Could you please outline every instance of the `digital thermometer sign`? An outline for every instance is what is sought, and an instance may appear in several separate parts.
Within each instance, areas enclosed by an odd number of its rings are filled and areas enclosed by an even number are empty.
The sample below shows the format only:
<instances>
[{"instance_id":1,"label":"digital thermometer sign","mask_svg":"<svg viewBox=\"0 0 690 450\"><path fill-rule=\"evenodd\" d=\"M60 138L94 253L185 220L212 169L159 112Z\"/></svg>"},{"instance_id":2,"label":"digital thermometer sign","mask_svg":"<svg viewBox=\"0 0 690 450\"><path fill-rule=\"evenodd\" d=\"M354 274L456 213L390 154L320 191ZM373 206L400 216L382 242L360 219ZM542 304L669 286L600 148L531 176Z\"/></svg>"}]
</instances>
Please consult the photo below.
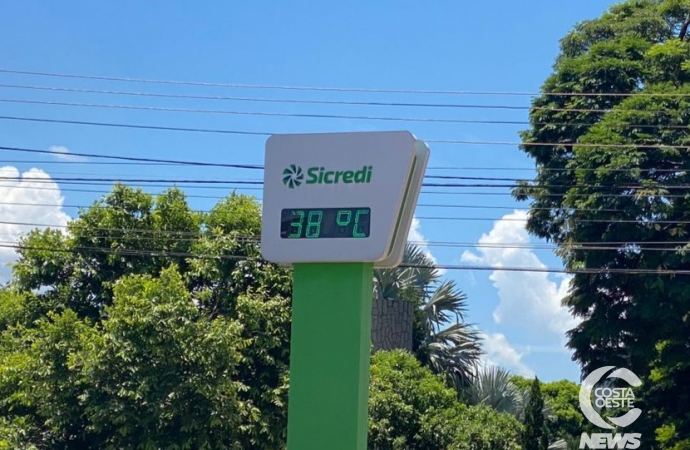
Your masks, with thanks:
<instances>
[{"instance_id":1,"label":"digital thermometer sign","mask_svg":"<svg viewBox=\"0 0 690 450\"><path fill-rule=\"evenodd\" d=\"M363 450L367 448L367 434L373 280L375 267L396 268L401 262L430 152L427 145L406 131L369 132L272 135L266 143L262 212L261 253L265 260L293 268L290 345L290 380L288 410L287 447L294 450Z\"/></svg>"},{"instance_id":2,"label":"digital thermometer sign","mask_svg":"<svg viewBox=\"0 0 690 450\"><path fill-rule=\"evenodd\" d=\"M280 234L282 239L295 239L344 238L353 238L358 239L370 237L370 220L371 212L370 208L313 208L311 209L282 209L281 214L281 225Z\"/></svg>"},{"instance_id":3,"label":"digital thermometer sign","mask_svg":"<svg viewBox=\"0 0 690 450\"><path fill-rule=\"evenodd\" d=\"M359 132L273 135L266 141L262 216L261 253L266 260L287 266L299 263L373 262L375 267L396 267L401 261L429 155L429 148L407 131L388 131L384 132Z\"/></svg>"}]
</instances>

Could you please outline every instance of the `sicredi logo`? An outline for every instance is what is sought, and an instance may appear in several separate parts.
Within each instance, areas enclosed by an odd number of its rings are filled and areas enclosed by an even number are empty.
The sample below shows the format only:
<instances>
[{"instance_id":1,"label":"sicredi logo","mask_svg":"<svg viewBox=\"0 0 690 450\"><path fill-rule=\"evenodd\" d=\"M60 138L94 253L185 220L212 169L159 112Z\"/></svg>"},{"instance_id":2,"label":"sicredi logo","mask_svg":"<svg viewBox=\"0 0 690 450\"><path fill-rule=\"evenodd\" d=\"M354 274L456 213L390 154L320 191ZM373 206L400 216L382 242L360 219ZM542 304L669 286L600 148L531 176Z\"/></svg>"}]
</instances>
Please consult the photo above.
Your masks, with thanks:
<instances>
[{"instance_id":1,"label":"sicredi logo","mask_svg":"<svg viewBox=\"0 0 690 450\"><path fill-rule=\"evenodd\" d=\"M329 170L323 167L316 166L306 169L306 182L304 172L301 167L293 164L283 170L283 182L288 188L293 189L304 183L309 184L363 184L370 183L372 178L373 166L365 166L361 169L356 171L352 170Z\"/></svg>"}]
</instances>

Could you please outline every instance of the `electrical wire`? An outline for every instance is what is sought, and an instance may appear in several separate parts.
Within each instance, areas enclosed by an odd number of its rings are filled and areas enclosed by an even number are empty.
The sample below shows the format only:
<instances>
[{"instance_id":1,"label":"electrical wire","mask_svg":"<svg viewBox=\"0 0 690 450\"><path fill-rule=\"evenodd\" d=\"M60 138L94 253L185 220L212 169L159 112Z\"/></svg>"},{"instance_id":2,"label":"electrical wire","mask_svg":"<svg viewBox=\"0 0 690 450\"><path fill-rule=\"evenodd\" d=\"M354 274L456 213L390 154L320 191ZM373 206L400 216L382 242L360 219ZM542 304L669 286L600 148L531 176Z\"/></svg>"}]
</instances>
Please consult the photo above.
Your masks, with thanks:
<instances>
[{"instance_id":1,"label":"electrical wire","mask_svg":"<svg viewBox=\"0 0 690 450\"><path fill-rule=\"evenodd\" d=\"M633 190L685 190L690 189L690 184L658 184L654 185L630 184L607 185L599 183L595 184L577 184L573 183L559 184L547 184L522 186L516 183L523 180L511 178L481 177L449 176L439 176L429 175L424 178L435 178L455 180L500 180L513 181L513 184L480 183L446 183L428 182L422 183L422 187L449 188L505 188L512 189L517 188L532 189L536 191L547 188L564 189L607 189L628 191ZM99 185L103 183L143 183L147 184L158 183L211 185L264 185L263 180L215 179L150 178L132 178L104 177L100 178L74 177L62 177L4 176L0 176L0 181L31 182L41 184L51 184L55 182L66 184L80 184ZM609 193L598 191L592 193L576 194L568 194L586 196L596 194L606 197L628 197L632 195L638 195L645 196L644 193ZM684 197L684 194L670 194L660 193L646 196L675 197ZM563 194L552 194L558 196Z\"/></svg>"},{"instance_id":2,"label":"electrical wire","mask_svg":"<svg viewBox=\"0 0 690 450\"><path fill-rule=\"evenodd\" d=\"M153 79L90 75L21 70L0 68L0 73L16 74L49 77L137 83L172 85L231 88L238 89L309 91L354 92L400 94L467 95L496 96L526 96L530 97L545 96L623 97L637 96L654 97L686 97L690 94L652 93L639 92L633 93L566 92L529 92L507 91L485 91L410 89L335 87L300 86L257 84L226 83Z\"/></svg>"},{"instance_id":3,"label":"electrical wire","mask_svg":"<svg viewBox=\"0 0 690 450\"><path fill-rule=\"evenodd\" d=\"M144 97L205 100L271 103L302 104L338 105L357 106L413 107L418 108L443 108L466 109L488 109L511 110L530 110L529 106L493 105L426 103L419 103L363 101L325 100L263 98L249 97L216 96L143 92L121 91L75 88L8 84L0 84L0 88L33 90L110 95Z\"/></svg>"},{"instance_id":4,"label":"electrical wire","mask_svg":"<svg viewBox=\"0 0 690 450\"><path fill-rule=\"evenodd\" d=\"M178 165L187 166L227 167L231 168L264 170L264 166L259 164L254 165L248 164L234 164L196 161L133 157L87 153L70 151L69 156L89 158L112 159L124 162L96 161L51 161L29 160L5 160L4 163L46 164L102 165L124 165L133 164L145 166L152 165L174 166ZM430 166L427 170L487 171L526 171L535 172L535 168L487 167L455 166ZM637 168L606 168L610 172L641 172L676 173L685 171L686 169L676 168L643 169ZM56 152L48 150L34 149L6 146L0 146L0 151L31 153L57 156ZM594 168L540 168L539 171L548 172L591 172L601 170ZM667 161L667 164L674 164L673 161ZM690 164L677 162L675 164ZM690 171L690 167L686 170Z\"/></svg>"},{"instance_id":5,"label":"electrical wire","mask_svg":"<svg viewBox=\"0 0 690 450\"><path fill-rule=\"evenodd\" d=\"M137 233L129 236L118 236L99 234L79 234L80 238L104 240L133 242L165 240L166 243L195 242L201 238L212 239L219 239L229 237L243 243L260 244L261 240L258 236L226 234L186 232L180 232L172 230L138 230L123 228L112 228L107 230L124 233ZM670 242L645 242L634 245L628 242L570 243L566 246L568 250L606 251L620 251L641 253L646 252L677 252L685 249L690 245L690 241L672 241ZM491 244L478 242L418 241L408 240L407 244L423 247L442 248L503 249L518 249L534 251L539 250L558 251L559 247L554 245L527 243L509 243ZM15 237L17 233L0 233L0 236ZM45 228L63 228L68 226L54 225ZM162 236L143 236L146 232ZM669 247L658 247L658 245L671 245ZM177 237L180 233L184 236L190 237ZM102 227L95 230L102 231ZM650 247L645 245L657 245Z\"/></svg>"},{"instance_id":6,"label":"electrical wire","mask_svg":"<svg viewBox=\"0 0 690 450\"><path fill-rule=\"evenodd\" d=\"M232 164L215 162L211 163L199 161L162 159L158 158L149 158L124 156L106 155L93 153L77 152L70 152L69 155L79 157L88 157L104 159L111 159L121 161L142 162L153 163L151 162L175 165L200 166L233 168L244 169L263 169L263 165ZM56 156L56 152L48 150L34 149L6 146L0 146L0 150L7 151L49 155Z\"/></svg>"},{"instance_id":7,"label":"electrical wire","mask_svg":"<svg viewBox=\"0 0 690 450\"><path fill-rule=\"evenodd\" d=\"M127 105L48 101L0 98L0 102L9 103L77 107L108 109L116 109L167 112L215 114L273 117L333 119L378 121L415 122L444 123L490 125L518 125L522 126L533 125L544 125L564 127L581 127L593 125L588 123L566 122L560 123L550 122L465 119L439 118L420 117L362 116L335 114L291 113L252 111L241 111L183 108ZM621 128L673 129L686 130L690 129L688 125L635 124L634 124L623 124Z\"/></svg>"},{"instance_id":8,"label":"electrical wire","mask_svg":"<svg viewBox=\"0 0 690 450\"><path fill-rule=\"evenodd\" d=\"M609 274L664 275L690 275L690 270L680 269L672 269L596 268L562 269L543 267L520 267L498 266L464 265L434 265L435 269L446 270L497 271L540 273L583 274ZM0 242L0 248L10 248L16 250L29 250L60 253L73 253L92 252L123 256L177 257L195 259L226 260L259 260L257 258L235 255L210 255L187 252L158 251L152 250L117 249L98 247L77 247L66 249L60 249L51 247L22 246L9 242ZM424 269L428 266L409 264L403 263L397 267L404 268L415 268Z\"/></svg>"},{"instance_id":9,"label":"electrical wire","mask_svg":"<svg viewBox=\"0 0 690 450\"><path fill-rule=\"evenodd\" d=\"M552 211L559 208L553 207L533 207L522 208L515 206L476 205L456 204L437 204L419 203L415 206L419 208L432 208L467 209L478 209L501 210L527 212L530 211ZM0 207L4 206L45 207L74 208L88 208L92 205L81 205L50 203L11 202L4 201L0 201ZM573 208L572 211L585 212L625 212L627 210L611 208ZM207 210L192 210L193 212L206 213L211 212ZM95 193L104 193L108 194L111 191L95 191ZM222 198L213 197L217 200L222 200Z\"/></svg>"},{"instance_id":10,"label":"electrical wire","mask_svg":"<svg viewBox=\"0 0 690 450\"><path fill-rule=\"evenodd\" d=\"M404 107L415 108L475 109L492 110L537 111L583 113L599 113L603 114L610 113L614 109L599 109L543 107L535 106L500 105L441 103L397 102L363 101L329 100L297 99L264 98L250 97L217 96L144 92L75 88L51 86L20 85L14 84L0 84L0 88L80 93L106 95L180 99L193 100L206 100L290 104L309 104L332 105L361 106ZM643 110L635 109L624 109L616 106L615 112L642 112ZM644 110L645 113L663 114L669 110Z\"/></svg>"},{"instance_id":11,"label":"electrical wire","mask_svg":"<svg viewBox=\"0 0 690 450\"><path fill-rule=\"evenodd\" d=\"M643 199L656 198L661 199L686 198L685 194L642 193L610 194L597 192L589 193L570 193L566 194L538 193L539 197L549 197L558 198L566 196L570 197L583 198L595 195L601 198L632 198ZM111 191L85 190L77 190L60 187L49 179L40 179L44 181L32 181L31 184L0 184L0 188L41 190L75 192L86 192L107 194ZM453 191L437 191L421 190L420 195L484 196L505 196L514 197L511 192ZM184 189L211 190L220 190L263 191L263 187L253 187L240 183L240 186L233 186L237 182L227 181L228 186L206 185L187 185ZM62 184L84 186L109 186L123 180L114 178L112 183L101 181L61 181ZM175 179L170 179L170 184L145 183L145 187L152 188L162 188L167 189L175 187ZM440 184L435 184L431 187L453 187L457 188L470 187L478 187L481 185L463 185L457 184L452 186ZM560 210L576 211L579 209L564 207L551 209ZM56 187L41 187L34 184L54 184ZM216 199L219 197L206 197L187 195L191 198L212 198ZM14 177L7 178L21 183L22 179ZM486 186L490 187L506 187L504 186ZM515 209L520 209L517 205Z\"/></svg>"},{"instance_id":12,"label":"electrical wire","mask_svg":"<svg viewBox=\"0 0 690 450\"><path fill-rule=\"evenodd\" d=\"M31 222L0 221L0 225L10 225L39 228L68 229L84 229L92 232L137 233L132 236L128 236L126 240L147 240L160 239L162 235L167 239L178 241L187 240L177 236L190 236L193 240L202 237L213 237L217 238L230 237L247 242L260 243L260 236L254 235L208 233L200 231L166 230L158 230L134 228L86 226L72 221L67 224L50 224ZM690 240L679 241L645 241L641 242L619 241L605 241L571 242L565 244L568 249L605 250L621 250L632 251L636 250L661 249L658 251L674 251L681 247L690 246ZM522 248L529 249L534 248L556 250L560 247L551 244L511 243L490 244L484 243L471 243L447 241L407 241L416 245L444 247L465 246L480 248ZM117 239L119 236L103 236L91 234L87 234L83 237ZM663 245L673 246L667 248L659 248ZM642 247L649 244L654 247Z\"/></svg>"},{"instance_id":13,"label":"electrical wire","mask_svg":"<svg viewBox=\"0 0 690 450\"><path fill-rule=\"evenodd\" d=\"M214 133L234 135L243 135L268 137L273 133L265 132L223 129L201 128L194 128L135 124L73 120L10 116L0 116L0 120L24 121L29 122L52 123L119 128L144 129L149 130L203 133ZM591 148L665 149L689 150L690 145L639 144L608 144L574 143L526 142L492 141L475 141L444 139L425 139L424 142L429 143L455 145L467 145L529 147L538 146L552 148L564 148L568 147Z\"/></svg>"}]
</instances>

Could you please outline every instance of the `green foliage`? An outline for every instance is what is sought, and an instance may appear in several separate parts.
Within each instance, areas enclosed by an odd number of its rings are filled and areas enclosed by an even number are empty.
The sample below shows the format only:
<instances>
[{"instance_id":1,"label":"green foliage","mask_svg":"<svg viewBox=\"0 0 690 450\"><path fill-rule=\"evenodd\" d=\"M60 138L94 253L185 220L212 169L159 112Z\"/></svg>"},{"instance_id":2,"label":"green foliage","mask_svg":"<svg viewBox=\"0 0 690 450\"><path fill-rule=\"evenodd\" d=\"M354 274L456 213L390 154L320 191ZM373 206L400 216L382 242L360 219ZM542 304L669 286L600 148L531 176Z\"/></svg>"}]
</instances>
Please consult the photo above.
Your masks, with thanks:
<instances>
[{"instance_id":1,"label":"green foliage","mask_svg":"<svg viewBox=\"0 0 690 450\"><path fill-rule=\"evenodd\" d=\"M510 415L498 412L485 405L474 406L470 407L462 404L443 411L431 418L423 427L425 435L442 436L449 436L450 442L445 449L452 450L522 450L520 443L520 437L523 427L515 418Z\"/></svg>"},{"instance_id":2,"label":"green foliage","mask_svg":"<svg viewBox=\"0 0 690 450\"><path fill-rule=\"evenodd\" d=\"M663 374L666 394L674 392L671 386L682 385L687 373L674 367L673 360L689 360L687 313L690 309L690 281L684 276L631 273L635 270L687 270L688 200L690 181L687 126L690 107L690 52L688 30L690 23L690 3L686 0L629 0L614 6L600 18L579 24L561 42L561 51L552 74L543 85L545 94L533 101L530 117L531 127L522 134L522 149L535 160L538 175L532 182L523 182L514 193L518 199L532 201L527 227L532 234L556 243L567 268L612 269L620 273L592 272L575 274L565 305L582 320L569 334L569 345L586 373L605 364L628 368L646 380L653 369ZM647 382L643 387L654 391L643 395L647 412L635 427L649 427L642 422L654 420L658 426L669 423L676 424L676 440L690 439L690 417L671 406L664 394ZM657 357L656 345L668 341L673 347L674 358ZM579 243L614 243L596 251ZM651 251L654 242L670 243ZM644 440L654 433L643 433ZM632 96L610 94L642 94Z\"/></svg>"},{"instance_id":3,"label":"green foliage","mask_svg":"<svg viewBox=\"0 0 690 450\"><path fill-rule=\"evenodd\" d=\"M566 379L547 383L541 382L540 388L545 404L546 427L548 436L551 442L561 439L568 439L577 436L591 428L591 424L586 420L579 407L579 385ZM533 380L518 376L511 376L511 382L520 391L530 391Z\"/></svg>"},{"instance_id":4,"label":"green foliage","mask_svg":"<svg viewBox=\"0 0 690 450\"><path fill-rule=\"evenodd\" d=\"M240 323L221 319L211 320L201 315L191 300L175 267L163 271L159 279L143 276L134 276L122 279L115 285L113 305L105 309L108 316L101 327L91 325L69 310L59 314L51 313L34 328L21 330L8 345L13 345L14 351L3 354L0 364L0 408L14 429L13 438L21 444L52 448L161 448L172 449L195 448L239 448L239 425L247 413L237 396L243 386L233 378L244 344L240 336Z\"/></svg>"},{"instance_id":5,"label":"green foliage","mask_svg":"<svg viewBox=\"0 0 690 450\"><path fill-rule=\"evenodd\" d=\"M249 238L259 232L260 207L253 198L234 194L222 201L208 214L193 213L180 189L171 189L156 197L118 184L111 193L85 210L68 227L68 231L36 230L24 237L10 286L0 290L0 418L0 447L81 449L134 448L174 448L284 449L288 376L291 279L288 271L261 260L257 241Z\"/></svg>"},{"instance_id":6,"label":"green foliage","mask_svg":"<svg viewBox=\"0 0 690 450\"><path fill-rule=\"evenodd\" d=\"M525 428L522 437L523 450L547 450L548 446L548 437L543 414L544 406L544 400L541 392L539 379L535 377L531 387L529 400L526 406L524 424Z\"/></svg>"},{"instance_id":7,"label":"green foliage","mask_svg":"<svg viewBox=\"0 0 690 450\"><path fill-rule=\"evenodd\" d=\"M421 365L412 355L400 350L390 352L380 351L372 356L369 402L369 448L380 450L444 449L450 442L450 436L444 435L433 436L422 433L422 425L440 411L453 407L456 403L454 391L446 386L443 381Z\"/></svg>"},{"instance_id":8,"label":"green foliage","mask_svg":"<svg viewBox=\"0 0 690 450\"><path fill-rule=\"evenodd\" d=\"M419 247L408 243L406 248L402 268L376 270L374 277L375 296L379 298L400 300L413 302L419 307L415 312L413 328L413 349L418 359L436 373L442 374L449 383L459 389L471 380L482 352L481 341L478 331L473 325L466 322L467 296L459 290L453 281L440 281L440 274L427 254Z\"/></svg>"},{"instance_id":9,"label":"green foliage","mask_svg":"<svg viewBox=\"0 0 690 450\"><path fill-rule=\"evenodd\" d=\"M261 228L261 207L253 198L233 193L228 197L216 204L205 218L205 226L212 230L216 230L222 233L236 233L248 236L255 236L260 234Z\"/></svg>"},{"instance_id":10,"label":"green foliage","mask_svg":"<svg viewBox=\"0 0 690 450\"><path fill-rule=\"evenodd\" d=\"M128 277L117 283L114 290L114 304L106 309L108 320L104 321L102 332L83 340L84 351L74 358L70 368L80 373L80 405L87 420L86 433L101 437L100 448L129 448L139 446L146 448L240 448L238 427L245 413L237 393L244 388L234 375L246 342L239 337L241 326L238 322L219 318L212 320L200 314L192 302L179 274L172 268L163 271L157 280L147 276Z\"/></svg>"},{"instance_id":11,"label":"green foliage","mask_svg":"<svg viewBox=\"0 0 690 450\"><path fill-rule=\"evenodd\" d=\"M647 413L655 417L660 425L656 430L657 441L663 449L690 449L690 416L687 405L690 401L690 393L685 385L679 385L678 380L688 380L690 376L690 361L687 357L688 349L688 341L672 340L662 342L657 345L657 355L652 364L652 370L649 380L650 386L643 399L648 409Z\"/></svg>"},{"instance_id":12,"label":"green foliage","mask_svg":"<svg viewBox=\"0 0 690 450\"><path fill-rule=\"evenodd\" d=\"M239 394L251 414L243 428L247 444L244 448L275 450L282 448L286 442L288 381L289 369L289 344L291 317L290 300L279 296L269 297L262 293L252 292L239 296L236 307L236 320L243 325L239 336L245 344L241 352L242 360L238 365L235 377L245 388Z\"/></svg>"},{"instance_id":13,"label":"green foliage","mask_svg":"<svg viewBox=\"0 0 690 450\"><path fill-rule=\"evenodd\" d=\"M520 450L519 439L522 428L519 422L510 415L497 412L485 406L468 407L456 401L456 393L445 385L443 380L424 367L411 354L398 350L390 352L379 351L372 357L369 415L369 448L373 450L447 450L492 450L497 449Z\"/></svg>"},{"instance_id":14,"label":"green foliage","mask_svg":"<svg viewBox=\"0 0 690 450\"><path fill-rule=\"evenodd\" d=\"M193 213L182 192L174 188L156 197L118 184L111 193L84 210L65 231L35 230L23 238L10 285L0 289L0 449L225 449L280 450L285 448L289 356L291 277L288 271L262 260L256 240L260 225L260 209L256 200L234 194L222 201L208 214ZM521 426L513 417L482 407L467 407L458 402L457 393L410 354L396 352L375 354L372 368L370 442L378 449L517 449ZM417 322L418 355L424 355L426 364L446 376L466 378L480 354L477 332L465 322L466 297L451 283L438 283L438 273L431 267L399 273L393 290L379 284L380 292L399 292L402 298L419 302ZM410 246L407 255L424 254Z\"/></svg>"},{"instance_id":15,"label":"green foliage","mask_svg":"<svg viewBox=\"0 0 690 450\"><path fill-rule=\"evenodd\" d=\"M480 370L472 381L464 390L464 394L463 398L471 405L483 405L491 408L497 411L508 413L518 418L521 414L520 410L523 409L521 392L526 389L517 387L512 381L510 371L496 366L486 366Z\"/></svg>"}]
</instances>

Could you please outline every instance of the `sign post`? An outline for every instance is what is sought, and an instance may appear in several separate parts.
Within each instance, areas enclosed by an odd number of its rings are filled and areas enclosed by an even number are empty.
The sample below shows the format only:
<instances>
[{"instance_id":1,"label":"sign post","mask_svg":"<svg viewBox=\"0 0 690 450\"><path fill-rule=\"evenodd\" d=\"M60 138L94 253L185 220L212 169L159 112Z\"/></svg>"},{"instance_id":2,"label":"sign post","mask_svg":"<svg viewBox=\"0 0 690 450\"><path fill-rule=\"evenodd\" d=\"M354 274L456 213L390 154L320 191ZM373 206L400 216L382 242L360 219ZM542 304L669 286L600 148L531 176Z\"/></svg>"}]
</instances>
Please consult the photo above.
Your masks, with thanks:
<instances>
[{"instance_id":1,"label":"sign post","mask_svg":"<svg viewBox=\"0 0 690 450\"><path fill-rule=\"evenodd\" d=\"M290 385L288 408L288 450L367 450L368 394L371 335L371 309L374 267L394 267L400 264L429 155L428 147L408 132L272 135L266 144L262 225L262 254L266 260L294 267L291 342Z\"/></svg>"}]
</instances>

